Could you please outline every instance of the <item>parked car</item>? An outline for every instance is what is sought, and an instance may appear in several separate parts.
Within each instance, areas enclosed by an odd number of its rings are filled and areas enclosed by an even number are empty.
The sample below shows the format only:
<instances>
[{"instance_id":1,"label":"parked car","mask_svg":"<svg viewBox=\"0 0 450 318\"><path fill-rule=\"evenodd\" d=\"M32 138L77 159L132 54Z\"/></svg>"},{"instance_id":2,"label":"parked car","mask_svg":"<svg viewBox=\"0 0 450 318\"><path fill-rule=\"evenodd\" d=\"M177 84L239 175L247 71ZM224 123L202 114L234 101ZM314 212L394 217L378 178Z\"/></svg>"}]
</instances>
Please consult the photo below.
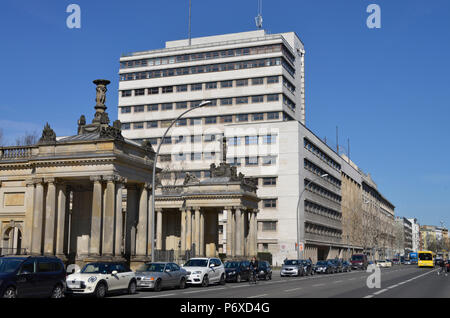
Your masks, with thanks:
<instances>
[{"instance_id":1,"label":"parked car","mask_svg":"<svg viewBox=\"0 0 450 318\"><path fill-rule=\"evenodd\" d=\"M224 264L226 276L226 281L229 282L238 282L238 283L244 280L248 281L250 276L250 262L248 261L228 261Z\"/></svg>"},{"instance_id":2,"label":"parked car","mask_svg":"<svg viewBox=\"0 0 450 318\"><path fill-rule=\"evenodd\" d=\"M336 268L336 272L341 273L343 272L343 268L342 263L339 259L330 259L329 261L333 263L334 265L335 263Z\"/></svg>"},{"instance_id":3,"label":"parked car","mask_svg":"<svg viewBox=\"0 0 450 318\"><path fill-rule=\"evenodd\" d=\"M110 292L125 291L129 294L135 294L137 287L137 283L135 274L125 263L117 262L96 262L86 264L80 272L69 275L66 280L67 284L67 288L66 293L69 295L92 295L98 298L103 298Z\"/></svg>"},{"instance_id":4,"label":"parked car","mask_svg":"<svg viewBox=\"0 0 450 318\"><path fill-rule=\"evenodd\" d=\"M63 262L59 259L55 257L45 257L16 256L12 257L0 257L0 297L5 298L38 298L42 297L59 298L64 297L66 285L65 280L66 274Z\"/></svg>"},{"instance_id":5,"label":"parked car","mask_svg":"<svg viewBox=\"0 0 450 318\"><path fill-rule=\"evenodd\" d=\"M394 258L392 262L394 266L395 265L400 265L400 260L398 258Z\"/></svg>"},{"instance_id":6,"label":"parked car","mask_svg":"<svg viewBox=\"0 0 450 318\"><path fill-rule=\"evenodd\" d=\"M258 272L257 277L259 278L257 279L262 279L267 280L267 279L271 280L272 278L272 269L268 261L259 261Z\"/></svg>"},{"instance_id":7,"label":"parked car","mask_svg":"<svg viewBox=\"0 0 450 318\"><path fill-rule=\"evenodd\" d=\"M201 286L206 287L210 284L215 283L219 283L223 286L226 282L225 269L223 264L220 259L216 258L192 258L182 267L191 273L190 274L187 279L187 284L196 284Z\"/></svg>"},{"instance_id":8,"label":"parked car","mask_svg":"<svg viewBox=\"0 0 450 318\"><path fill-rule=\"evenodd\" d=\"M376 263L377 266L380 267L391 267L392 265L392 263L385 260L377 260Z\"/></svg>"},{"instance_id":9,"label":"parked car","mask_svg":"<svg viewBox=\"0 0 450 318\"><path fill-rule=\"evenodd\" d=\"M331 274L335 272L334 264L330 263L332 262L325 261L318 261L314 267L316 274L324 273L325 274Z\"/></svg>"},{"instance_id":10,"label":"parked car","mask_svg":"<svg viewBox=\"0 0 450 318\"><path fill-rule=\"evenodd\" d=\"M140 266L136 271L137 289L152 289L158 293L162 288L169 288L167 287L184 289L186 286L187 277L189 272L174 263L160 262L155 263L147 263Z\"/></svg>"},{"instance_id":11,"label":"parked car","mask_svg":"<svg viewBox=\"0 0 450 318\"><path fill-rule=\"evenodd\" d=\"M282 266L280 274L281 277L290 276L303 276L304 274L304 268L302 263L301 260L285 260L283 265Z\"/></svg>"},{"instance_id":12,"label":"parked car","mask_svg":"<svg viewBox=\"0 0 450 318\"><path fill-rule=\"evenodd\" d=\"M366 270L368 265L368 260L366 255L362 254L354 254L353 256L352 254L351 261L352 269L359 269Z\"/></svg>"},{"instance_id":13,"label":"parked car","mask_svg":"<svg viewBox=\"0 0 450 318\"><path fill-rule=\"evenodd\" d=\"M386 263L387 267L392 267L393 265L392 261L390 259L386 259Z\"/></svg>"},{"instance_id":14,"label":"parked car","mask_svg":"<svg viewBox=\"0 0 450 318\"><path fill-rule=\"evenodd\" d=\"M302 264L303 264L304 274L304 275L308 276L309 275L314 275L313 265L311 261L309 260L301 260Z\"/></svg>"},{"instance_id":15,"label":"parked car","mask_svg":"<svg viewBox=\"0 0 450 318\"><path fill-rule=\"evenodd\" d=\"M407 259L404 260L404 265L411 265L411 261Z\"/></svg>"},{"instance_id":16,"label":"parked car","mask_svg":"<svg viewBox=\"0 0 450 318\"><path fill-rule=\"evenodd\" d=\"M342 264L344 273L345 272L351 272L352 268L351 264L349 264L351 263L347 261L343 261Z\"/></svg>"}]
</instances>

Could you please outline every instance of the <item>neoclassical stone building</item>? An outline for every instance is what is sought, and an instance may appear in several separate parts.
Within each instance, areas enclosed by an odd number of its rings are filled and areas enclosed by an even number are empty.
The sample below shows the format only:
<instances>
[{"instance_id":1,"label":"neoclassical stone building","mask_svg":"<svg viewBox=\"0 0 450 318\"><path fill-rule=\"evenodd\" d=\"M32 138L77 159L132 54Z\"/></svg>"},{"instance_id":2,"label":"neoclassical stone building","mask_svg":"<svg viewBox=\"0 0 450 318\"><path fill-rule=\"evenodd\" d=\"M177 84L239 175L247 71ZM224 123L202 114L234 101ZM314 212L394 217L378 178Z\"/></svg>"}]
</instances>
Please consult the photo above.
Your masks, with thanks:
<instances>
[{"instance_id":1,"label":"neoclassical stone building","mask_svg":"<svg viewBox=\"0 0 450 318\"><path fill-rule=\"evenodd\" d=\"M151 193L152 171L155 154L150 142L138 143L122 137L120 121L115 121L111 127L105 104L108 80L96 80L97 94L94 119L87 125L85 115L78 120L78 135L59 138L47 123L37 145L21 147L0 147L0 229L2 237L0 255L13 254L56 255L70 263L75 262L79 264L97 260L126 260L133 264L149 260L151 253L151 237L155 234L157 250L175 250L182 252L191 249L194 255L217 256L218 226L218 212L227 213L228 222L233 226L227 227L227 256L248 256L256 254L256 217L258 202L255 185L229 165L222 162L219 166L211 165L211 178L201 181L187 174L183 186L169 187L160 186L156 191L156 224L152 224L152 200Z\"/></svg>"}]
</instances>

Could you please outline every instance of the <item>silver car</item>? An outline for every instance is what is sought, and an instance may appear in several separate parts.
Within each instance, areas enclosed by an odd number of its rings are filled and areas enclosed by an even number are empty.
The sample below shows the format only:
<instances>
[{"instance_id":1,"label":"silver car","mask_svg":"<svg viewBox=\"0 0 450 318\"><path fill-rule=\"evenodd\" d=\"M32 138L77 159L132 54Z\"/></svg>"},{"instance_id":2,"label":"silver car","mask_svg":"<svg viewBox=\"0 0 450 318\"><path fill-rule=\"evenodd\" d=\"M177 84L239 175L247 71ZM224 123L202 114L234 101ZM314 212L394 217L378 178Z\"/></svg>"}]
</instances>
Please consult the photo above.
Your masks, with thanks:
<instances>
[{"instance_id":1,"label":"silver car","mask_svg":"<svg viewBox=\"0 0 450 318\"><path fill-rule=\"evenodd\" d=\"M304 274L304 269L303 264L301 260L285 260L283 265L282 266L280 274L281 277L290 276L303 276Z\"/></svg>"},{"instance_id":2,"label":"silver car","mask_svg":"<svg viewBox=\"0 0 450 318\"><path fill-rule=\"evenodd\" d=\"M177 288L184 289L186 286L187 277L191 273L174 263L157 262L153 263L147 263L142 265L136 270L137 289L151 289L158 292L163 288Z\"/></svg>"}]
</instances>

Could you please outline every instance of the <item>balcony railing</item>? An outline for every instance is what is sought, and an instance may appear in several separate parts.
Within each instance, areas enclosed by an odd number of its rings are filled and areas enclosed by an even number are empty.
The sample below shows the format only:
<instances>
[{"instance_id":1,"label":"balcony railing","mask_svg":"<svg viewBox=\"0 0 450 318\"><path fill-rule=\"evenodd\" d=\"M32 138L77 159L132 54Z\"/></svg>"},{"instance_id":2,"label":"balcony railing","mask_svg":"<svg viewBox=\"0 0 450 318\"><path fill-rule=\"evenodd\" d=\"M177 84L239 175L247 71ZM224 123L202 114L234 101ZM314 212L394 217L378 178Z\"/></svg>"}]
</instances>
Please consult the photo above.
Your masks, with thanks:
<instances>
[{"instance_id":1,"label":"balcony railing","mask_svg":"<svg viewBox=\"0 0 450 318\"><path fill-rule=\"evenodd\" d=\"M31 158L32 154L32 147L28 146L22 146L18 147L0 147L0 161L3 160L26 159L27 159Z\"/></svg>"}]
</instances>

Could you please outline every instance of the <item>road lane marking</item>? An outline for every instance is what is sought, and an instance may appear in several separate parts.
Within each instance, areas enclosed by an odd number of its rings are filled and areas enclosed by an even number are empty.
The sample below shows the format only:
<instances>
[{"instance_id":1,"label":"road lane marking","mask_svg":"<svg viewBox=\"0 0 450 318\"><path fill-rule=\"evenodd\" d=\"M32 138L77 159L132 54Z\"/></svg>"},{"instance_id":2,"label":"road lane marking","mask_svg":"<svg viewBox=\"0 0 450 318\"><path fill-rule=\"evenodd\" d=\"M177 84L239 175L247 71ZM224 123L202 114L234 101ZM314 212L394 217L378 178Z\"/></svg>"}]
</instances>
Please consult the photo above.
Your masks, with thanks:
<instances>
[{"instance_id":1,"label":"road lane marking","mask_svg":"<svg viewBox=\"0 0 450 318\"><path fill-rule=\"evenodd\" d=\"M316 287L323 286L326 284L314 284L316 285L312 285L312 287Z\"/></svg>"},{"instance_id":2,"label":"road lane marking","mask_svg":"<svg viewBox=\"0 0 450 318\"><path fill-rule=\"evenodd\" d=\"M383 289L377 292L373 293L374 295L378 295L388 290L389 289Z\"/></svg>"},{"instance_id":3,"label":"road lane marking","mask_svg":"<svg viewBox=\"0 0 450 318\"><path fill-rule=\"evenodd\" d=\"M302 289L300 286L299 288L295 288L286 290L283 291L288 292L299 290Z\"/></svg>"},{"instance_id":4,"label":"road lane marking","mask_svg":"<svg viewBox=\"0 0 450 318\"><path fill-rule=\"evenodd\" d=\"M367 296L363 297L364 298L371 298L384 292L388 290L399 286L412 281L419 278L434 272L436 271L436 269L425 273L418 276L416 276L407 280L396 284L388 287L385 289L379 291Z\"/></svg>"},{"instance_id":5,"label":"road lane marking","mask_svg":"<svg viewBox=\"0 0 450 318\"><path fill-rule=\"evenodd\" d=\"M263 295L258 295L247 297L248 298L255 298L267 296L267 294L261 294Z\"/></svg>"},{"instance_id":6,"label":"road lane marking","mask_svg":"<svg viewBox=\"0 0 450 318\"><path fill-rule=\"evenodd\" d=\"M140 297L143 298L157 298L164 297L173 296L176 294L166 294L162 295L152 296Z\"/></svg>"},{"instance_id":7,"label":"road lane marking","mask_svg":"<svg viewBox=\"0 0 450 318\"><path fill-rule=\"evenodd\" d=\"M340 283L344 281L340 280L338 281L333 282L335 283Z\"/></svg>"}]
</instances>

